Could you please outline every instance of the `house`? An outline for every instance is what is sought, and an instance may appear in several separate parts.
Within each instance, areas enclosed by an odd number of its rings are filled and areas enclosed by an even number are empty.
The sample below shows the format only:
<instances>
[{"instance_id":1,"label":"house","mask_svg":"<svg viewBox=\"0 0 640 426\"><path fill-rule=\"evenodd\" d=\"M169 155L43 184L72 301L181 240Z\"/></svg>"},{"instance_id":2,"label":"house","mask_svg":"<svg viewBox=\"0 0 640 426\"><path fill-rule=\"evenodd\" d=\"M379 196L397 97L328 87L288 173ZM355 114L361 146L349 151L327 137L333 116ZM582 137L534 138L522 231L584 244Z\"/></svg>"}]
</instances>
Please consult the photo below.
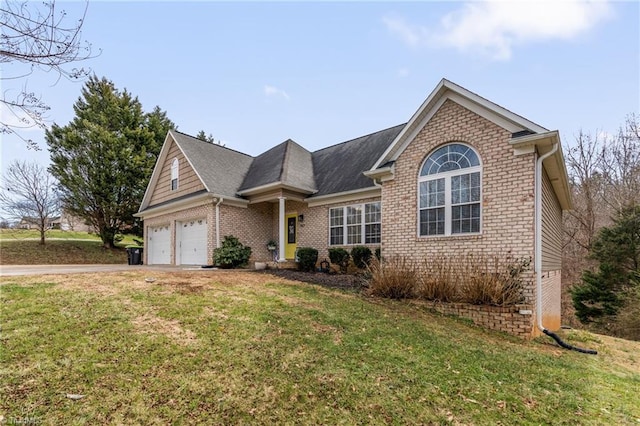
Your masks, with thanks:
<instances>
[{"instance_id":1,"label":"house","mask_svg":"<svg viewBox=\"0 0 640 426\"><path fill-rule=\"evenodd\" d=\"M312 152L290 139L255 157L174 131L168 133L137 215L144 220L146 264L211 264L213 249L230 233L252 248L253 261L271 259L266 243L271 239L279 241L279 259L293 259L296 247L309 246L319 249L319 259L326 258L328 247L362 245L381 248L383 256L398 255L416 259L437 254L452 254L469 252L504 253L536 259L535 283L525 290L526 304L541 311L522 310L524 315L544 321L549 330L560 328L561 222L562 211L572 206L558 131L550 131L444 78L406 123Z\"/></svg>"},{"instance_id":2,"label":"house","mask_svg":"<svg viewBox=\"0 0 640 426\"><path fill-rule=\"evenodd\" d=\"M39 229L40 223L40 219L36 217L23 216L16 226L20 229ZM54 229L60 229L60 216L52 217L45 218L45 230Z\"/></svg>"}]
</instances>

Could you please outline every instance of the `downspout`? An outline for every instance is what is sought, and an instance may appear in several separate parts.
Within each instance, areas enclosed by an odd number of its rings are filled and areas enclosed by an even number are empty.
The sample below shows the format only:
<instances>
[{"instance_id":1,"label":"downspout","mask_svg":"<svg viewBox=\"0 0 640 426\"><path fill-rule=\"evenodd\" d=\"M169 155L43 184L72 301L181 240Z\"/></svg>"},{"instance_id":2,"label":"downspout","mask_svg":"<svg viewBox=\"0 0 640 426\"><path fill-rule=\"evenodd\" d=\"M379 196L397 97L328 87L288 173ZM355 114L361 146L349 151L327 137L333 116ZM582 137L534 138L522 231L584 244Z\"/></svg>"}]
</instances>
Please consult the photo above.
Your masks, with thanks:
<instances>
[{"instance_id":1,"label":"downspout","mask_svg":"<svg viewBox=\"0 0 640 426\"><path fill-rule=\"evenodd\" d=\"M220 210L219 205L223 202L223 198L221 196L215 206L215 210L216 216L215 220L216 230L216 248L220 248L220 226L219 228L220 222Z\"/></svg>"},{"instance_id":2,"label":"downspout","mask_svg":"<svg viewBox=\"0 0 640 426\"><path fill-rule=\"evenodd\" d=\"M550 151L538 157L536 161L535 174L535 261L534 265L536 281L536 318L537 326L540 331L553 339L563 348L577 351L588 354L598 354L595 350L579 348L562 341L558 335L546 329L543 324L542 317L542 216L542 180L543 176L542 171L542 164L544 160L555 153L558 149L558 142L555 142Z\"/></svg>"}]
</instances>

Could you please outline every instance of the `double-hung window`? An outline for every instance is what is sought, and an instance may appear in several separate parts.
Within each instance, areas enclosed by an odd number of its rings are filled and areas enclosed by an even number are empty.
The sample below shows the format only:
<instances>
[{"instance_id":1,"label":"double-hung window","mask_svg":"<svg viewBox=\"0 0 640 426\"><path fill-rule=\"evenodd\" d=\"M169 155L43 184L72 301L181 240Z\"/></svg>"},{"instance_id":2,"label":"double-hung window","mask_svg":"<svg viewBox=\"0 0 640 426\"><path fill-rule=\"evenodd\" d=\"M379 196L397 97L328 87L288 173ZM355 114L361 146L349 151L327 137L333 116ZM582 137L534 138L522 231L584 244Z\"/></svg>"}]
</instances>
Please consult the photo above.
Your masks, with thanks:
<instances>
[{"instance_id":1,"label":"double-hung window","mask_svg":"<svg viewBox=\"0 0 640 426\"><path fill-rule=\"evenodd\" d=\"M448 235L476 233L480 233L481 213L481 166L478 154L469 146L455 142L439 148L429 155L422 166L418 182L419 202L419 215L418 219L420 236Z\"/></svg>"},{"instance_id":2,"label":"double-hung window","mask_svg":"<svg viewBox=\"0 0 640 426\"><path fill-rule=\"evenodd\" d=\"M380 244L381 238L381 215L380 202L360 204L335 208L331 208L329 212L330 230L330 245Z\"/></svg>"}]
</instances>

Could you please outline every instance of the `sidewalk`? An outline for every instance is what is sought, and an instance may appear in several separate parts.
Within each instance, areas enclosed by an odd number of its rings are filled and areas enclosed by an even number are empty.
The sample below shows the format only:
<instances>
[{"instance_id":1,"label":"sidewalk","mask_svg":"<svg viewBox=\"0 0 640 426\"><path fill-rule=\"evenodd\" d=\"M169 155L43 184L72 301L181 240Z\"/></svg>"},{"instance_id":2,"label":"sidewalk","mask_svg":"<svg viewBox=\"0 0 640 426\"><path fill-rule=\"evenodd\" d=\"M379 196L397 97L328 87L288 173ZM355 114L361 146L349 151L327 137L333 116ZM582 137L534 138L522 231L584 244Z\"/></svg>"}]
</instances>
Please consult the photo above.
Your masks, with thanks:
<instances>
[{"instance_id":1,"label":"sidewalk","mask_svg":"<svg viewBox=\"0 0 640 426\"><path fill-rule=\"evenodd\" d=\"M113 272L139 270L173 271L188 270L208 270L195 266L172 266L168 265L160 266L135 265L119 264L95 264L91 265L0 265L0 276L40 275L51 274L91 273L100 272Z\"/></svg>"}]
</instances>

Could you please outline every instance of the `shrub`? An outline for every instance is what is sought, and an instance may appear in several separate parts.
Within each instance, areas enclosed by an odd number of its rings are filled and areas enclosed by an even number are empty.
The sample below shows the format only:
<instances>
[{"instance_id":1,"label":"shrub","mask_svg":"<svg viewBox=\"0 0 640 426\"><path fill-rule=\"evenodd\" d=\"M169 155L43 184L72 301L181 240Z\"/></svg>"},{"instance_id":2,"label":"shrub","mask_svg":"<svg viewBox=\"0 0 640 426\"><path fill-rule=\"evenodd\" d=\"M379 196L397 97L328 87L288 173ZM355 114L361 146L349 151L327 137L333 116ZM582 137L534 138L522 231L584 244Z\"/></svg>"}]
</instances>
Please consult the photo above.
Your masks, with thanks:
<instances>
[{"instance_id":1,"label":"shrub","mask_svg":"<svg viewBox=\"0 0 640 426\"><path fill-rule=\"evenodd\" d=\"M318 250L314 248L308 247L303 247L298 249L298 254L297 252L298 260L298 269L302 271L306 271L311 272L315 271L315 266L317 262L318 256Z\"/></svg>"},{"instance_id":2,"label":"shrub","mask_svg":"<svg viewBox=\"0 0 640 426\"><path fill-rule=\"evenodd\" d=\"M221 247L215 249L214 251L213 260L215 265L224 268L235 268L247 264L251 255L251 248L242 244L236 237L230 235L224 237Z\"/></svg>"},{"instance_id":3,"label":"shrub","mask_svg":"<svg viewBox=\"0 0 640 426\"><path fill-rule=\"evenodd\" d=\"M459 275L454 263L450 258L443 256L439 256L430 258L424 260L422 266L417 288L418 297L429 300L444 302L454 302L460 300L459 290L457 284L459 281Z\"/></svg>"},{"instance_id":4,"label":"shrub","mask_svg":"<svg viewBox=\"0 0 640 426\"><path fill-rule=\"evenodd\" d=\"M369 286L369 292L371 295L395 299L414 298L416 293L418 269L413 261L407 259L402 257L394 257L383 261L373 260L368 267L370 273Z\"/></svg>"},{"instance_id":5,"label":"shrub","mask_svg":"<svg viewBox=\"0 0 640 426\"><path fill-rule=\"evenodd\" d=\"M329 248L328 250L330 262L335 265L339 266L342 273L346 273L349 262L350 256L346 249L340 248Z\"/></svg>"},{"instance_id":6,"label":"shrub","mask_svg":"<svg viewBox=\"0 0 640 426\"><path fill-rule=\"evenodd\" d=\"M463 303L505 306L517 304L523 301L522 287L523 289L522 273L529 269L531 258L519 258L495 256L488 257L481 255L468 254L460 264L461 280L460 295Z\"/></svg>"},{"instance_id":7,"label":"shrub","mask_svg":"<svg viewBox=\"0 0 640 426\"><path fill-rule=\"evenodd\" d=\"M351 251L351 256L356 267L360 269L364 268L368 265L370 261L372 256L372 252L368 247L364 246L354 246Z\"/></svg>"},{"instance_id":8,"label":"shrub","mask_svg":"<svg viewBox=\"0 0 640 426\"><path fill-rule=\"evenodd\" d=\"M375 250L375 256L378 261L381 260L381 248L379 247L378 246Z\"/></svg>"}]
</instances>

